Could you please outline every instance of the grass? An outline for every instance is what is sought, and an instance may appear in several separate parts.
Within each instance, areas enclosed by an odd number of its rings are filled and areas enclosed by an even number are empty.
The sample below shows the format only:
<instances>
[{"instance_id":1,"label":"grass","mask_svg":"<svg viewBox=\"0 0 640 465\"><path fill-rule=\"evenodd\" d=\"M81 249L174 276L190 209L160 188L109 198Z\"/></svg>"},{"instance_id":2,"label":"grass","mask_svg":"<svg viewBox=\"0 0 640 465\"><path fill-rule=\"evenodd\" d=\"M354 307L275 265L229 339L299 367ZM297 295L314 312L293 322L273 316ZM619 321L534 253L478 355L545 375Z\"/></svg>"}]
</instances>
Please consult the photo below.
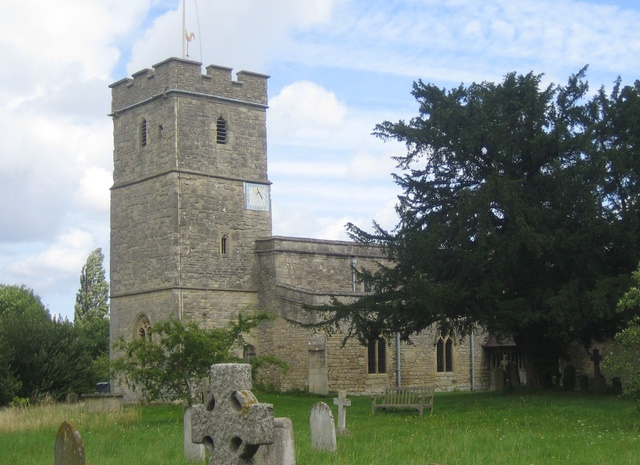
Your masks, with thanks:
<instances>
[{"instance_id":1,"label":"grass","mask_svg":"<svg viewBox=\"0 0 640 465\"><path fill-rule=\"evenodd\" d=\"M553 463L597 465L640 464L640 413L633 402L612 397L561 393L529 393L524 391L507 395L492 393L459 393L435 394L435 413L419 417L415 411L404 410L370 413L370 398L351 396L352 406L347 409L347 426L351 434L338 437L338 453L311 451L308 418L312 405L323 400L332 407L333 396L321 397L298 394L257 393L258 400L274 404L275 416L291 417L294 427L298 465L346 464L350 465L395 464L411 465L436 463L444 465L490 464L495 465L524 465ZM182 409L178 406L160 406L128 409L118 414L88 414L79 406L49 406L27 409L7 409L0 411L0 464L52 464L55 433L63 420L71 420L80 432L85 446L88 465L127 464L181 465L185 463L182 454Z\"/></svg>"}]
</instances>

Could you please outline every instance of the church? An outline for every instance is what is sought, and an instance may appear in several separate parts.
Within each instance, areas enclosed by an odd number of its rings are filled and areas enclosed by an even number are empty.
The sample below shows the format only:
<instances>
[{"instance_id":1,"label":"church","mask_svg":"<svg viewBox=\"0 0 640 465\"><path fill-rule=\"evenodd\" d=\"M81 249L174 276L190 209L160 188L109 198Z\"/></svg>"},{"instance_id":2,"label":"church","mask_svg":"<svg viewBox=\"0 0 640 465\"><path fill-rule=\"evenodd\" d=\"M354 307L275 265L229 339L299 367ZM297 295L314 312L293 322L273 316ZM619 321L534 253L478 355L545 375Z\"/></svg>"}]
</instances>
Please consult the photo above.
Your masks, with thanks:
<instances>
[{"instance_id":1,"label":"church","mask_svg":"<svg viewBox=\"0 0 640 465\"><path fill-rule=\"evenodd\" d=\"M114 166L111 192L110 321L111 339L144 337L155 322L171 318L194 321L206 327L217 327L237 318L238 313L262 310L281 316L252 333L243 354L245 358L268 353L288 363L289 372L266 372L263 381L279 390L302 390L321 394L343 390L356 394L379 392L387 386L434 386L438 391L488 389L495 385L494 371L507 361L524 376L522 362L514 344L495 342L480 330L463 338L434 328L413 337L412 344L400 343L394 334L382 334L365 346L351 339L343 347L341 335L330 336L294 325L286 320L309 322L313 315L302 306L328 303L332 297L347 301L361 297L368 291L356 278L355 269L373 269L385 258L380 249L352 242L273 236L267 158L266 118L268 106L266 75L240 70L234 78L230 68L210 65L203 72L201 63L172 57L111 85L114 134Z\"/></svg>"}]
</instances>

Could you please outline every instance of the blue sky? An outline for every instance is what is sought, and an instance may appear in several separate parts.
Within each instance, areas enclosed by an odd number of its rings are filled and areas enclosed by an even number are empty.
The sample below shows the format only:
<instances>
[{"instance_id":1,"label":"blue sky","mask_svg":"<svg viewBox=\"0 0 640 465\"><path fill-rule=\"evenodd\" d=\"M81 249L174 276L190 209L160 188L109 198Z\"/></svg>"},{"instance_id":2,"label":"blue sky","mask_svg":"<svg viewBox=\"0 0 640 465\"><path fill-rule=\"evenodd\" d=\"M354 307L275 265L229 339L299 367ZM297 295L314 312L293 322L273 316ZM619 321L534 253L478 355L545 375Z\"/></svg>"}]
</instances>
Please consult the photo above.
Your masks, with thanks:
<instances>
[{"instance_id":1,"label":"blue sky","mask_svg":"<svg viewBox=\"0 0 640 465\"><path fill-rule=\"evenodd\" d=\"M273 234L345 240L344 224L350 221L367 228L373 219L390 228L395 225L394 202L399 192L389 175L395 168L391 157L405 152L400 144L384 143L370 135L374 125L386 120L410 119L418 110L410 94L412 82L418 79L448 88L479 81L499 81L508 71L544 73L544 83L565 83L568 76L588 64L591 89L610 88L619 75L626 85L640 78L640 6L634 1L514 0L382 0L238 0L223 2L212 0L186 0L188 30L197 36L189 49L190 58L198 61L269 74L268 145L269 177L272 182ZM109 188L112 183L112 131L109 84L172 56L181 56L182 9L180 0L23 0L4 5L0 23L0 167L0 284L24 284L34 289L53 313L71 318L80 270L91 250L101 246L109 260Z\"/></svg>"}]
</instances>

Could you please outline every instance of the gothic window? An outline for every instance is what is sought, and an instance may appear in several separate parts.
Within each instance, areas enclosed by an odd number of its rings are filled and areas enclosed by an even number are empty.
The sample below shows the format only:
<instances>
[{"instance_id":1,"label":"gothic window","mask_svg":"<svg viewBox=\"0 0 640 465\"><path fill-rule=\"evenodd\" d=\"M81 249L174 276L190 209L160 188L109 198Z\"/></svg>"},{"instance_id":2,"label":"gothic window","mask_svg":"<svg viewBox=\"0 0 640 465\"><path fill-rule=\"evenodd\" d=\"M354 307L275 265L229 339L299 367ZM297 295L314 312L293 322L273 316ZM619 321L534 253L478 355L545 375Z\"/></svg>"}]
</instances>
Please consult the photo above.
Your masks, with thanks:
<instances>
[{"instance_id":1,"label":"gothic window","mask_svg":"<svg viewBox=\"0 0 640 465\"><path fill-rule=\"evenodd\" d=\"M370 374L383 374L387 372L386 363L386 359L387 355L386 350L386 342L384 338L380 337L375 339L370 339L368 343L367 350L368 372Z\"/></svg>"},{"instance_id":2,"label":"gothic window","mask_svg":"<svg viewBox=\"0 0 640 465\"><path fill-rule=\"evenodd\" d=\"M227 253L228 249L228 236L225 234L224 234L221 239L220 244L220 253L224 255L225 254Z\"/></svg>"},{"instance_id":3,"label":"gothic window","mask_svg":"<svg viewBox=\"0 0 640 465\"><path fill-rule=\"evenodd\" d=\"M223 117L219 117L216 123L216 144L227 144L227 122Z\"/></svg>"},{"instance_id":4,"label":"gothic window","mask_svg":"<svg viewBox=\"0 0 640 465\"><path fill-rule=\"evenodd\" d=\"M254 346L252 345L246 345L243 350L243 359L245 363L249 363L250 361L256 357L256 351Z\"/></svg>"},{"instance_id":5,"label":"gothic window","mask_svg":"<svg viewBox=\"0 0 640 465\"><path fill-rule=\"evenodd\" d=\"M444 333L441 329L436 345L437 372L453 372L453 340L449 333Z\"/></svg>"},{"instance_id":6,"label":"gothic window","mask_svg":"<svg viewBox=\"0 0 640 465\"><path fill-rule=\"evenodd\" d=\"M143 315L138 318L138 322L137 322L135 331L135 335L138 339L142 339L151 340L151 335L150 328L151 330L151 325L150 321L148 317Z\"/></svg>"},{"instance_id":7,"label":"gothic window","mask_svg":"<svg viewBox=\"0 0 640 465\"><path fill-rule=\"evenodd\" d=\"M145 118L142 118L140 122L140 146L142 147L146 147L147 145L147 122Z\"/></svg>"}]
</instances>

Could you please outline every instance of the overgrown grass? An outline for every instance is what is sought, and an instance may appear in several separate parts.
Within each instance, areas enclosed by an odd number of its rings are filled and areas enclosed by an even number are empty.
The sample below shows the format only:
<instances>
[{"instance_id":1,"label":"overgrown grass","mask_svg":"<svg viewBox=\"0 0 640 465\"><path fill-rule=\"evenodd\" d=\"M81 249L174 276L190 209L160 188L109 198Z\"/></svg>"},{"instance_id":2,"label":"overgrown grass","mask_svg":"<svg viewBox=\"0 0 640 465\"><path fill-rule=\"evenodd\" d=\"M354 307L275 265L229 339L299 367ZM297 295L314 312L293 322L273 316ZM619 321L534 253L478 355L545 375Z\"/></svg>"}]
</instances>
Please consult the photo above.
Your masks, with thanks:
<instances>
[{"instance_id":1,"label":"overgrown grass","mask_svg":"<svg viewBox=\"0 0 640 465\"><path fill-rule=\"evenodd\" d=\"M291 417L294 427L298 465L333 464L365 465L378 464L416 464L468 465L473 464L524 465L553 463L595 465L640 464L640 413L633 402L610 397L574 394L521 392L507 395L491 393L462 393L436 394L434 413L419 417L415 411L403 410L370 414L370 398L353 396L347 415L348 436L339 436L337 454L311 451L308 418L312 405L323 400L332 407L332 396L324 397L273 393L257 394L259 401L273 403L276 416ZM128 409L120 414L86 414L81 407L51 406L28 409L0 411L0 464L52 464L55 433L63 420L71 420L81 433L85 446L88 465L126 464L183 465L181 410L180 406L163 406Z\"/></svg>"}]
</instances>

